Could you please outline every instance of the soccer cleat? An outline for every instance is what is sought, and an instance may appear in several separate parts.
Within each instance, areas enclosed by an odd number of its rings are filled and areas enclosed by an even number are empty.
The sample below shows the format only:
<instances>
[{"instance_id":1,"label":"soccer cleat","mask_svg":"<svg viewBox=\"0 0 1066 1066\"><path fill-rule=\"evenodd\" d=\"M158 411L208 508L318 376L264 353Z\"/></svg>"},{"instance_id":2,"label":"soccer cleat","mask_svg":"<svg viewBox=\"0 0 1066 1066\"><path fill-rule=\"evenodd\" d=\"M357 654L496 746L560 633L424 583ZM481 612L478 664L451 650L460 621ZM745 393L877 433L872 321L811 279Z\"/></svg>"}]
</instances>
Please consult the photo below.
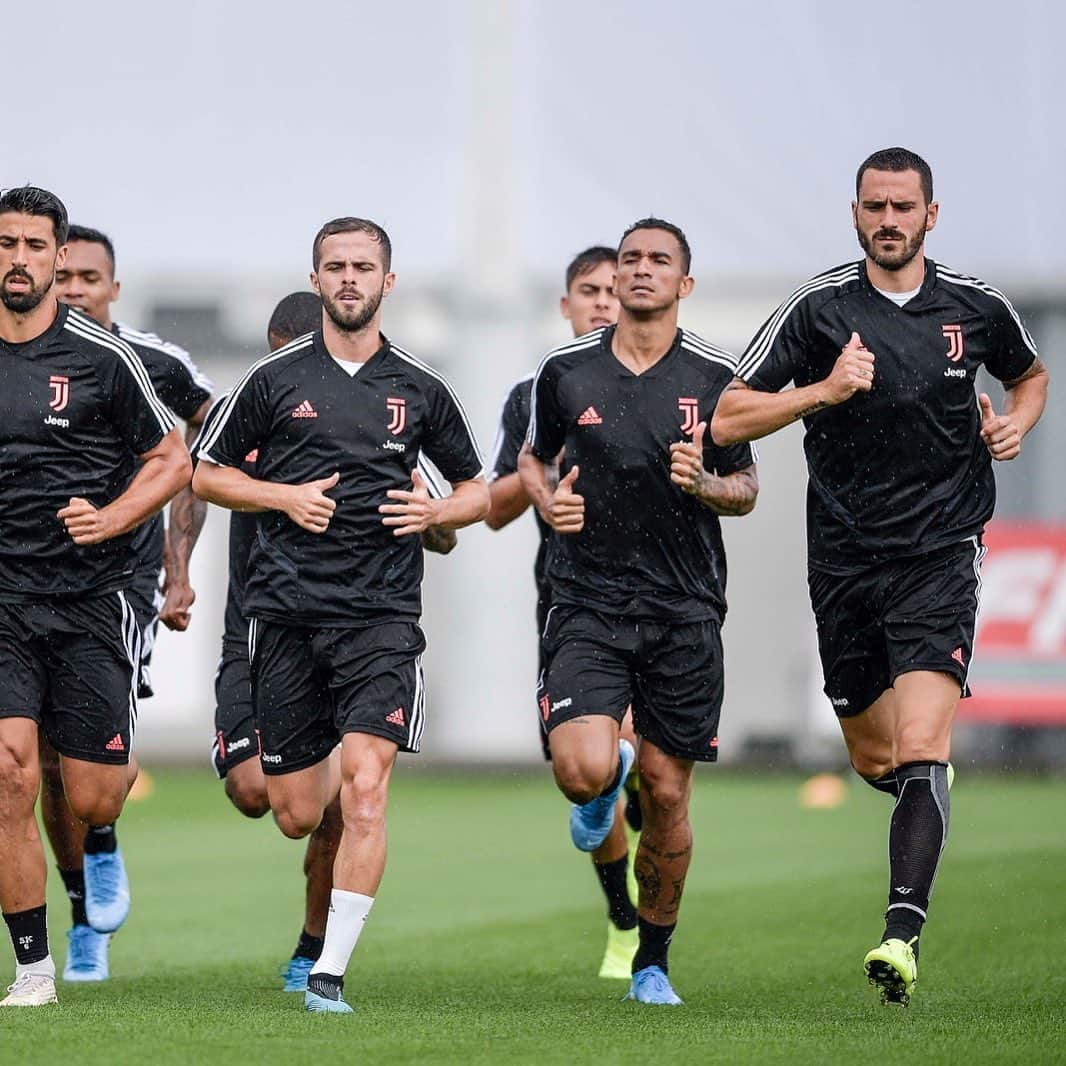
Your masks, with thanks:
<instances>
[{"instance_id":1,"label":"soccer cleat","mask_svg":"<svg viewBox=\"0 0 1066 1066\"><path fill-rule=\"evenodd\" d=\"M307 992L308 977L315 961L305 956L292 956L280 970L279 974L284 980L283 992Z\"/></svg>"},{"instance_id":2,"label":"soccer cleat","mask_svg":"<svg viewBox=\"0 0 1066 1066\"><path fill-rule=\"evenodd\" d=\"M85 905L89 925L99 933L112 933L122 925L128 915L130 907L130 894L128 880L120 848L116 848L115 852L86 853L84 857Z\"/></svg>"},{"instance_id":3,"label":"soccer cleat","mask_svg":"<svg viewBox=\"0 0 1066 1066\"><path fill-rule=\"evenodd\" d=\"M617 786L583 805L573 805L570 815L570 830L573 843L580 851L591 852L601 845L612 828L617 800L635 758L634 748L627 740L622 739L618 742L621 767Z\"/></svg>"},{"instance_id":4,"label":"soccer cleat","mask_svg":"<svg viewBox=\"0 0 1066 1066\"><path fill-rule=\"evenodd\" d=\"M683 1001L674 991L665 972L658 966L653 965L644 968L633 975L631 985L625 999L648 1004L677 1006L683 1005Z\"/></svg>"},{"instance_id":5,"label":"soccer cleat","mask_svg":"<svg viewBox=\"0 0 1066 1066\"><path fill-rule=\"evenodd\" d=\"M639 945L639 932L636 926L629 930L621 930L609 921L606 947L598 975L600 978L628 980L631 976L633 958Z\"/></svg>"},{"instance_id":6,"label":"soccer cleat","mask_svg":"<svg viewBox=\"0 0 1066 1066\"><path fill-rule=\"evenodd\" d=\"M635 873L635 860L640 838L640 833L632 831L627 825L626 834L628 847L626 881L628 895L634 907L639 907L639 888Z\"/></svg>"},{"instance_id":7,"label":"soccer cleat","mask_svg":"<svg viewBox=\"0 0 1066 1066\"><path fill-rule=\"evenodd\" d=\"M99 933L88 925L78 923L68 933L68 951L63 973L63 980L67 982L91 982L104 981L109 978L108 949L110 934Z\"/></svg>"},{"instance_id":8,"label":"soccer cleat","mask_svg":"<svg viewBox=\"0 0 1066 1066\"><path fill-rule=\"evenodd\" d=\"M876 987L882 1004L898 1003L907 1007L917 979L917 963L912 946L918 938L913 938L909 943L892 937L865 955L864 966L868 981Z\"/></svg>"},{"instance_id":9,"label":"soccer cleat","mask_svg":"<svg viewBox=\"0 0 1066 1066\"><path fill-rule=\"evenodd\" d=\"M54 977L46 974L23 972L7 990L8 994L0 1003L0 1007L36 1007L58 1002L56 992Z\"/></svg>"},{"instance_id":10,"label":"soccer cleat","mask_svg":"<svg viewBox=\"0 0 1066 1066\"><path fill-rule=\"evenodd\" d=\"M319 975L309 975L307 988L305 994L305 1008L307 1012L349 1014L354 1013L353 1009L343 998L343 981L321 974Z\"/></svg>"}]
</instances>

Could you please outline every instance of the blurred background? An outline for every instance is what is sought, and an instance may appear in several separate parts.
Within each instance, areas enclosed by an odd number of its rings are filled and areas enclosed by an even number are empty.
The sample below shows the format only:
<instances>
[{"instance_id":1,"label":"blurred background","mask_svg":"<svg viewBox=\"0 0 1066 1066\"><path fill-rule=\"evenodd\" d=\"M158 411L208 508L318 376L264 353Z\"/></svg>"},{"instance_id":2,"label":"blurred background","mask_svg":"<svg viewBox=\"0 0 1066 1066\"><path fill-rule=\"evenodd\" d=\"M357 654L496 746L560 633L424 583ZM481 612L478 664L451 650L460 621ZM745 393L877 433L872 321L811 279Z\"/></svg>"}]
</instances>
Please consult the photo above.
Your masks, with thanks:
<instances>
[{"instance_id":1,"label":"blurred background","mask_svg":"<svg viewBox=\"0 0 1066 1066\"><path fill-rule=\"evenodd\" d=\"M388 335L447 374L463 399L488 454L506 391L569 333L557 310L567 260L590 243L615 243L628 223L653 212L684 227L694 250L695 293L682 307L682 324L738 353L778 302L810 275L859 256L849 214L857 165L874 149L902 143L931 162L942 212L928 254L1005 290L1032 331L1053 376L1048 413L1019 460L999 470L1001 501L985 567L985 597L971 699L961 709L955 759L1035 767L1066 766L1066 502L1060 457L1066 453L1066 378L1056 357L1066 346L1066 143L1060 134L1066 79L1059 55L1066 10L1046 0L1008 4L907 1L865 10L846 2L746 3L547 0L415 0L382 6L332 0L296 6L271 0L189 1L171 8L107 1L93 5L51 4L48 30L8 26L6 134L0 160L0 186L30 182L56 190L76 221L112 235L123 293L115 317L184 345L222 391L265 349L265 324L278 298L308 285L311 239L322 221L344 213L371 216L391 232L398 283L384 314ZM724 520L730 564L726 705L721 728L721 759L767 766L839 767L845 756L820 683L805 577L803 435L797 426L761 444L761 499L752 517ZM428 558L426 589L428 720L423 759L483 766L536 763L533 519L527 516L500 533L469 528L450 558ZM141 707L138 747L147 764L208 761L226 576L226 513L212 510L192 565L198 600L189 632L160 634L153 670L158 695Z\"/></svg>"}]
</instances>

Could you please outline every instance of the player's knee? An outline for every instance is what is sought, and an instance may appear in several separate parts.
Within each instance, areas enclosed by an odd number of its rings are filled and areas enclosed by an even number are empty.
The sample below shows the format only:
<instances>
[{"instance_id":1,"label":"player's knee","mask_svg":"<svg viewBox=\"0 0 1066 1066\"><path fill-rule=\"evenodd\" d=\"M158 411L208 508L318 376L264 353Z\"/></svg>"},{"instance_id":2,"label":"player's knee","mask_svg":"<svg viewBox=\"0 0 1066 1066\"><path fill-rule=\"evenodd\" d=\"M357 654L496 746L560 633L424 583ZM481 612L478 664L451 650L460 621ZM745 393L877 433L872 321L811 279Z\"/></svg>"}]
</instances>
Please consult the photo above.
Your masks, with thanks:
<instances>
[{"instance_id":1,"label":"player's knee","mask_svg":"<svg viewBox=\"0 0 1066 1066\"><path fill-rule=\"evenodd\" d=\"M316 808L299 806L293 806L281 810L275 809L274 813L275 821L283 835L291 839L303 839L312 833L319 823L321 816L321 811Z\"/></svg>"},{"instance_id":2,"label":"player's knee","mask_svg":"<svg viewBox=\"0 0 1066 1066\"><path fill-rule=\"evenodd\" d=\"M247 817L255 819L261 818L271 809L265 786L241 781L235 778L231 774L226 777L225 788L226 795L237 810Z\"/></svg>"},{"instance_id":3,"label":"player's knee","mask_svg":"<svg viewBox=\"0 0 1066 1066\"><path fill-rule=\"evenodd\" d=\"M341 787L340 800L344 827L357 833L365 832L367 828L379 824L384 821L387 802L387 778L371 769L360 770L344 780Z\"/></svg>"},{"instance_id":4,"label":"player's knee","mask_svg":"<svg viewBox=\"0 0 1066 1066\"><path fill-rule=\"evenodd\" d=\"M36 764L29 753L16 746L0 739L0 792L5 798L7 804L32 807L35 801L39 785L39 775Z\"/></svg>"},{"instance_id":5,"label":"player's knee","mask_svg":"<svg viewBox=\"0 0 1066 1066\"><path fill-rule=\"evenodd\" d=\"M891 754L874 750L868 752L864 751L854 750L849 754L852 767L857 774L865 779L870 780L878 778L890 772L893 768Z\"/></svg>"},{"instance_id":6,"label":"player's knee","mask_svg":"<svg viewBox=\"0 0 1066 1066\"><path fill-rule=\"evenodd\" d=\"M687 778L671 775L648 774L642 769L641 776L641 787L644 801L642 805L651 820L658 820L683 816L687 810L689 791Z\"/></svg>"},{"instance_id":7,"label":"player's knee","mask_svg":"<svg viewBox=\"0 0 1066 1066\"><path fill-rule=\"evenodd\" d=\"M608 783L609 768L594 766L583 760L571 757L558 757L553 754L552 766L558 788L570 802L582 805L599 796Z\"/></svg>"}]
</instances>

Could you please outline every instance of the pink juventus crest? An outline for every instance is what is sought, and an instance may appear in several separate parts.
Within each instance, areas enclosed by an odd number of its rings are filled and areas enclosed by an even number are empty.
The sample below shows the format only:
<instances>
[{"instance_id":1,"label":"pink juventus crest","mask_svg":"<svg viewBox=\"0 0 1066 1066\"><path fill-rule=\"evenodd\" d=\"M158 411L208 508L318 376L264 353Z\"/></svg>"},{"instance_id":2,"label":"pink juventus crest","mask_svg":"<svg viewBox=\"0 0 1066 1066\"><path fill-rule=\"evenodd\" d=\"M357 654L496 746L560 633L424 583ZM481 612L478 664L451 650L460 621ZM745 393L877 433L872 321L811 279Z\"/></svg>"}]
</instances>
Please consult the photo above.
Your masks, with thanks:
<instances>
[{"instance_id":1,"label":"pink juventus crest","mask_svg":"<svg viewBox=\"0 0 1066 1066\"><path fill-rule=\"evenodd\" d=\"M964 346L962 328L960 324L943 325L942 330L944 337L948 339L949 345L948 350L946 354L948 359L953 362L957 362L962 359L964 352Z\"/></svg>"},{"instance_id":2,"label":"pink juventus crest","mask_svg":"<svg viewBox=\"0 0 1066 1066\"><path fill-rule=\"evenodd\" d=\"M694 398L679 398L678 402L678 406L683 416L681 428L682 433L688 434L692 434L695 430L699 422L699 415L698 411L699 405L698 399Z\"/></svg>"},{"instance_id":3,"label":"pink juventus crest","mask_svg":"<svg viewBox=\"0 0 1066 1066\"><path fill-rule=\"evenodd\" d=\"M59 412L65 409L69 400L69 378L65 376L53 375L48 379L52 394L49 405L53 411Z\"/></svg>"},{"instance_id":4,"label":"pink juventus crest","mask_svg":"<svg viewBox=\"0 0 1066 1066\"><path fill-rule=\"evenodd\" d=\"M402 433L406 426L406 400L402 398L388 398L386 402L390 418L388 429L394 436Z\"/></svg>"}]
</instances>

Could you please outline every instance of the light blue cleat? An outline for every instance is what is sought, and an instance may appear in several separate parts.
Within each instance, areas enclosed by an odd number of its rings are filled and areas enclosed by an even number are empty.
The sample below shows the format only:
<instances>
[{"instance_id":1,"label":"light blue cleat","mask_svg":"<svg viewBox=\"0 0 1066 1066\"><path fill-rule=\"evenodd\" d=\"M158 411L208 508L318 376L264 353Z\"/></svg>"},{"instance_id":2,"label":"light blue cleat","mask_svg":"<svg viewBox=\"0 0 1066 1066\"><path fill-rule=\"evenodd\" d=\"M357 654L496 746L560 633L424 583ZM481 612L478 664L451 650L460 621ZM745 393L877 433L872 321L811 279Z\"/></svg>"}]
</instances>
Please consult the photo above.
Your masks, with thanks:
<instances>
[{"instance_id":1,"label":"light blue cleat","mask_svg":"<svg viewBox=\"0 0 1066 1066\"><path fill-rule=\"evenodd\" d=\"M85 907L89 924L97 933L111 933L117 930L127 918L130 908L130 893L128 879L120 848L110 853L85 854L83 867L85 880Z\"/></svg>"},{"instance_id":2,"label":"light blue cleat","mask_svg":"<svg viewBox=\"0 0 1066 1066\"><path fill-rule=\"evenodd\" d=\"M614 819L616 802L635 759L635 753L631 744L625 739L619 739L619 755L622 766L617 787L580 806L574 804L570 813L570 833L575 847L584 852L591 852L600 846L612 828Z\"/></svg>"},{"instance_id":3,"label":"light blue cleat","mask_svg":"<svg viewBox=\"0 0 1066 1066\"><path fill-rule=\"evenodd\" d=\"M294 956L288 960L287 964L282 967L279 974L284 980L283 992L306 992L307 988L308 977L315 961L305 956Z\"/></svg>"},{"instance_id":4,"label":"light blue cleat","mask_svg":"<svg viewBox=\"0 0 1066 1066\"><path fill-rule=\"evenodd\" d=\"M109 978L108 950L110 934L100 933L87 925L77 924L68 933L68 951L63 973L63 980L67 982L95 982L104 981Z\"/></svg>"},{"instance_id":5,"label":"light blue cleat","mask_svg":"<svg viewBox=\"0 0 1066 1066\"><path fill-rule=\"evenodd\" d=\"M305 1008L307 1012L349 1014L354 1013L353 1008L343 999L343 983L336 979L330 978L323 980L320 975L308 979L308 987L305 993Z\"/></svg>"},{"instance_id":6,"label":"light blue cleat","mask_svg":"<svg viewBox=\"0 0 1066 1066\"><path fill-rule=\"evenodd\" d=\"M678 1006L683 1005L683 1001L674 991L665 972L659 966L651 965L633 974L630 989L624 999L649 1004Z\"/></svg>"}]
</instances>

